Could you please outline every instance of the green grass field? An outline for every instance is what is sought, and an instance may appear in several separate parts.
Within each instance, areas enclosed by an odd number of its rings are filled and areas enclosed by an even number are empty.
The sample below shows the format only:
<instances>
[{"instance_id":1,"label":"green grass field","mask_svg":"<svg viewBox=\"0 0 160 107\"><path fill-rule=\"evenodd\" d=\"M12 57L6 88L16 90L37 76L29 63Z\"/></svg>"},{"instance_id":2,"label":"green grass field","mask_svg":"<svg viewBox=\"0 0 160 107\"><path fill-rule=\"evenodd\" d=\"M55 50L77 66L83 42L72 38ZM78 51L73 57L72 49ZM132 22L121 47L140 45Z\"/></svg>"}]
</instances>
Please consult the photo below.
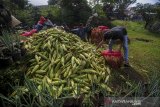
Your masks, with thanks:
<instances>
[{"instance_id":1,"label":"green grass field","mask_svg":"<svg viewBox=\"0 0 160 107\"><path fill-rule=\"evenodd\" d=\"M129 46L129 58L131 65L138 69L144 69L141 71L148 71L148 73L157 72L159 72L160 70L160 34L158 34L152 33L144 29L144 23L140 22L135 22L123 21L119 21L117 20L112 22L115 25L119 25L124 26L126 27L128 31L128 35L131 41L131 44ZM145 40L147 41L144 41Z\"/></svg>"}]
</instances>

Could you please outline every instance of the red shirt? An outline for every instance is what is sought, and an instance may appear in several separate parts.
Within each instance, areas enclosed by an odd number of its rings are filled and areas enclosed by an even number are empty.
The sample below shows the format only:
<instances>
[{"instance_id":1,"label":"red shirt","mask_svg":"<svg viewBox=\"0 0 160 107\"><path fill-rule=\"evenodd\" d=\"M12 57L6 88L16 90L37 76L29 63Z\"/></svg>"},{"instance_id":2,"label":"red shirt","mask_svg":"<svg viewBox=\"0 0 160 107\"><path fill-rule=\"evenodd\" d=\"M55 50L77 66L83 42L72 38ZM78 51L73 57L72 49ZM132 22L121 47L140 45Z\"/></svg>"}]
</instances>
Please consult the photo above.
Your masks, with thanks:
<instances>
[{"instance_id":1,"label":"red shirt","mask_svg":"<svg viewBox=\"0 0 160 107\"><path fill-rule=\"evenodd\" d=\"M42 24L43 25L45 23L46 19L42 16L41 15L39 22L38 20L38 24Z\"/></svg>"}]
</instances>

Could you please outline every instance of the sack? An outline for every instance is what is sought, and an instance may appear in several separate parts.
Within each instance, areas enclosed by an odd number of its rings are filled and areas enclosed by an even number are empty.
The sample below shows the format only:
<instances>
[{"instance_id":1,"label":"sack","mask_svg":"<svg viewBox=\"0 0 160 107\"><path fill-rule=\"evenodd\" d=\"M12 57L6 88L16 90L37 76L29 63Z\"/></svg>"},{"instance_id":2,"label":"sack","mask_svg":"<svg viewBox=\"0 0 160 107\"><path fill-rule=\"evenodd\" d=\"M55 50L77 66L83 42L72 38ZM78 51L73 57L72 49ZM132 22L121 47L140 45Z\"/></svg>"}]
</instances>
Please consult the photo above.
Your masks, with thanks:
<instances>
[{"instance_id":1,"label":"sack","mask_svg":"<svg viewBox=\"0 0 160 107\"><path fill-rule=\"evenodd\" d=\"M27 37L32 35L32 32L25 32L22 34L20 35L23 36Z\"/></svg>"},{"instance_id":2,"label":"sack","mask_svg":"<svg viewBox=\"0 0 160 107\"><path fill-rule=\"evenodd\" d=\"M22 23L12 15L11 14L12 21L11 26L14 27Z\"/></svg>"},{"instance_id":3,"label":"sack","mask_svg":"<svg viewBox=\"0 0 160 107\"><path fill-rule=\"evenodd\" d=\"M25 37L31 36L38 31L36 30L38 29L32 29L31 31L27 32L27 31L21 34L21 36L27 36Z\"/></svg>"},{"instance_id":4,"label":"sack","mask_svg":"<svg viewBox=\"0 0 160 107\"><path fill-rule=\"evenodd\" d=\"M33 29L29 32L36 33L37 31L37 29Z\"/></svg>"},{"instance_id":5,"label":"sack","mask_svg":"<svg viewBox=\"0 0 160 107\"><path fill-rule=\"evenodd\" d=\"M93 30L92 28L90 39L91 37L91 43L98 45L102 40L103 38L103 34L102 30L98 28L94 28Z\"/></svg>"}]
</instances>

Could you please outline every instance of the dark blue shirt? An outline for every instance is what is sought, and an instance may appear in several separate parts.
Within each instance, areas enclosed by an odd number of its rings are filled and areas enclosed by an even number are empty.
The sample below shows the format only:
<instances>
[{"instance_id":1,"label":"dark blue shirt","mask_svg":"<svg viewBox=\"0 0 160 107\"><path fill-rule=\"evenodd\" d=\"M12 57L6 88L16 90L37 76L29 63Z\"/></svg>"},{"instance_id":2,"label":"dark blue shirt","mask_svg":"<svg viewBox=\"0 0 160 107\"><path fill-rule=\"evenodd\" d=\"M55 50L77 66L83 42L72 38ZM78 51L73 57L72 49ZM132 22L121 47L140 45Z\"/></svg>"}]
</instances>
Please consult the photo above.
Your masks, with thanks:
<instances>
[{"instance_id":1,"label":"dark blue shirt","mask_svg":"<svg viewBox=\"0 0 160 107\"><path fill-rule=\"evenodd\" d=\"M123 38L126 34L127 36L127 31L125 27L119 26L117 27L113 27L111 30L104 33L104 40L112 39L114 40L121 39L119 40L123 41Z\"/></svg>"}]
</instances>

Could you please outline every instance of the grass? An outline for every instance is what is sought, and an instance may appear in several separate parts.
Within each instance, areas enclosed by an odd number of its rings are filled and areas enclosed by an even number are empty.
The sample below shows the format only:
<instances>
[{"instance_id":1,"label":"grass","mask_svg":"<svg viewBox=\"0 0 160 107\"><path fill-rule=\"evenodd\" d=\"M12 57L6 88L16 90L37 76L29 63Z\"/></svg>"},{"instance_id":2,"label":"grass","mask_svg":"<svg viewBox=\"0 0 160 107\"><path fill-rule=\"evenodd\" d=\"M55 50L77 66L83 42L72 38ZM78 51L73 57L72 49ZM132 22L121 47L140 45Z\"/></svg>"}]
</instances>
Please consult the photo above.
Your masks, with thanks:
<instances>
[{"instance_id":1,"label":"grass","mask_svg":"<svg viewBox=\"0 0 160 107\"><path fill-rule=\"evenodd\" d=\"M148 73L151 73L155 71L160 72L160 53L160 35L155 33L150 32L145 29L144 28L144 23L142 22L137 22L121 21L115 20L117 21L113 21L114 26L115 25L119 25L124 26L126 27L128 31L128 35L131 40L131 44L129 46L129 57L130 63L138 69L145 69L142 71L148 71ZM150 40L147 42L139 40L140 39ZM138 41L137 39L138 37Z\"/></svg>"}]
</instances>

